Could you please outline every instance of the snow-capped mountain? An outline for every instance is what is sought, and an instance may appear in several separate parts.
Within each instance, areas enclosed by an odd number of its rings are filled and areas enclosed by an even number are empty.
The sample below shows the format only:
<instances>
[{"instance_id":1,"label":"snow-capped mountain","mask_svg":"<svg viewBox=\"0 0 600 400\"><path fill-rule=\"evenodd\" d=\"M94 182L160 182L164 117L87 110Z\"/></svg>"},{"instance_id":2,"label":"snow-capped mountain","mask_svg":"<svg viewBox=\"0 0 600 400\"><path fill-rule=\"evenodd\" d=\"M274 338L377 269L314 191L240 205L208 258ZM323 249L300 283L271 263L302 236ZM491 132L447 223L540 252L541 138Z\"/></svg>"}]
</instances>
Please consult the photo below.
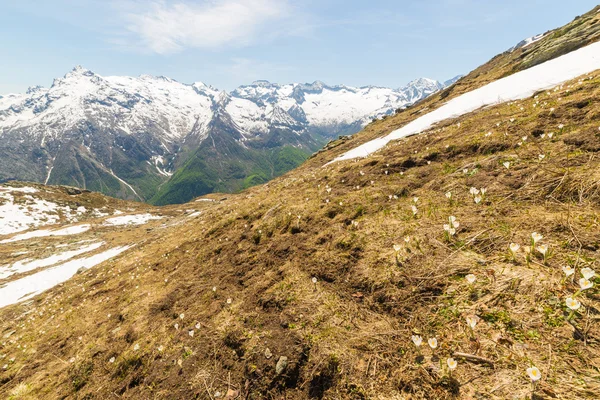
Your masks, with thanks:
<instances>
[{"instance_id":1,"label":"snow-capped mountain","mask_svg":"<svg viewBox=\"0 0 600 400\"><path fill-rule=\"evenodd\" d=\"M184 84L165 77L142 76L138 77L104 77L78 66L61 78L55 79L50 88L32 87L25 94L0 95L0 180L16 179L78 186L125 198L149 200L160 186L202 146L215 145L225 135L230 146L239 146L241 150L291 146L307 155L314 151L332 136L355 133L370 121L418 101L443 88L444 84L430 79L420 78L399 89L372 87L329 86L322 82L281 85L264 81L258 81L228 93L202 83ZM215 149L230 155L237 152L231 149Z\"/></svg>"}]
</instances>

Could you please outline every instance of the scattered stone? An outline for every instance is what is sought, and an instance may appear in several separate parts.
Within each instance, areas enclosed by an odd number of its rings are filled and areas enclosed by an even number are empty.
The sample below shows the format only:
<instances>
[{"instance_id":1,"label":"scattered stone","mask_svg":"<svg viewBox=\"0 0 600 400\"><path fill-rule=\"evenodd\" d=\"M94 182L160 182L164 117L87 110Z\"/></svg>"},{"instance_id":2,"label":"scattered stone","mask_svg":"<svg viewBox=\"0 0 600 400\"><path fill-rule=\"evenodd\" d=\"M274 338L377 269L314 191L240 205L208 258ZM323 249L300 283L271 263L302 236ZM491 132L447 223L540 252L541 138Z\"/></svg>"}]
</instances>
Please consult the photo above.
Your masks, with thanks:
<instances>
[{"instance_id":1,"label":"scattered stone","mask_svg":"<svg viewBox=\"0 0 600 400\"><path fill-rule=\"evenodd\" d=\"M276 374L278 375L284 372L288 365L288 358L285 356L281 356L278 361L276 365Z\"/></svg>"}]
</instances>

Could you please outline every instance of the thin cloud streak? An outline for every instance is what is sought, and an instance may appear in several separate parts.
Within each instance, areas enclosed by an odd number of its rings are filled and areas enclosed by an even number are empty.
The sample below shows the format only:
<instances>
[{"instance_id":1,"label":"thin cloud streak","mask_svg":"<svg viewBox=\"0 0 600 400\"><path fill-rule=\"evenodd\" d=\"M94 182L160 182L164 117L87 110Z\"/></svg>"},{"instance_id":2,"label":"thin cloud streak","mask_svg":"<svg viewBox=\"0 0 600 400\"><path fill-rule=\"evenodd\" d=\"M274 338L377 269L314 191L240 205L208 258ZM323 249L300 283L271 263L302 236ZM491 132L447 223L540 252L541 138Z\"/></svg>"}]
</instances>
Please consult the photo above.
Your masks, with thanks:
<instances>
[{"instance_id":1,"label":"thin cloud streak","mask_svg":"<svg viewBox=\"0 0 600 400\"><path fill-rule=\"evenodd\" d=\"M125 24L125 28L129 33L126 40L148 51L160 54L176 53L191 48L208 50L226 47L243 47L248 46L263 38L268 38L271 32L292 15L292 8L287 0L226 0L204 1L199 3L183 2L168 2L163 0L148 2L131 2L118 6Z\"/></svg>"}]
</instances>

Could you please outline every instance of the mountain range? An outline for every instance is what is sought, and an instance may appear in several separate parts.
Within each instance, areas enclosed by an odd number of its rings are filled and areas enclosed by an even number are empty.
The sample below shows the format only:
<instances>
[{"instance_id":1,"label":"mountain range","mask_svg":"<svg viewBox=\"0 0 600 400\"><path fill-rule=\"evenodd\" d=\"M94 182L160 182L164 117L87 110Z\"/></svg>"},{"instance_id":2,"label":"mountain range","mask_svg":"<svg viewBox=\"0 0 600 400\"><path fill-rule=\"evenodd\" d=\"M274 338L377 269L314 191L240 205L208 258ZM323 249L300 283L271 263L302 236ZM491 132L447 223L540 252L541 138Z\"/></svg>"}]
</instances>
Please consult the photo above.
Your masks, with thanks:
<instances>
[{"instance_id":1,"label":"mountain range","mask_svg":"<svg viewBox=\"0 0 600 400\"><path fill-rule=\"evenodd\" d=\"M30 87L25 94L0 95L0 181L14 179L52 184L71 185L122 198L160 204L185 202L196 196L216 191L235 191L266 181L295 167L332 138L357 132L375 118L393 114L396 110L415 103L453 83L456 79L444 83L424 78L418 79L399 89L376 87L329 86L322 82L283 85L262 81L239 87L229 93L200 82L184 84L169 78L144 75L139 77L101 76L78 65L62 78L55 79L50 88Z\"/></svg>"}]
</instances>

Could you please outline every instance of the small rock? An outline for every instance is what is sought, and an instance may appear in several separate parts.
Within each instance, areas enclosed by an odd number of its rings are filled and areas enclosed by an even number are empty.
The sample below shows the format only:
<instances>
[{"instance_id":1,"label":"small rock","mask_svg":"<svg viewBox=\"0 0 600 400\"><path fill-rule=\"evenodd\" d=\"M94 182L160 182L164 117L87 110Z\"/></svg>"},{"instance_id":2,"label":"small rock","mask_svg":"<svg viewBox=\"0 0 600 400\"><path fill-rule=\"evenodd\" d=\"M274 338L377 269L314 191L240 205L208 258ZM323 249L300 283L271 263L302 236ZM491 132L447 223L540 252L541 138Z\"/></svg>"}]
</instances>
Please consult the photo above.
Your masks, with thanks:
<instances>
[{"instance_id":1,"label":"small rock","mask_svg":"<svg viewBox=\"0 0 600 400\"><path fill-rule=\"evenodd\" d=\"M270 359L272 357L272 353L269 348L266 348L265 352L264 354L267 359Z\"/></svg>"},{"instance_id":2,"label":"small rock","mask_svg":"<svg viewBox=\"0 0 600 400\"><path fill-rule=\"evenodd\" d=\"M284 372L288 365L288 358L285 356L281 356L278 361L276 365L276 374L278 374L278 375Z\"/></svg>"}]
</instances>

